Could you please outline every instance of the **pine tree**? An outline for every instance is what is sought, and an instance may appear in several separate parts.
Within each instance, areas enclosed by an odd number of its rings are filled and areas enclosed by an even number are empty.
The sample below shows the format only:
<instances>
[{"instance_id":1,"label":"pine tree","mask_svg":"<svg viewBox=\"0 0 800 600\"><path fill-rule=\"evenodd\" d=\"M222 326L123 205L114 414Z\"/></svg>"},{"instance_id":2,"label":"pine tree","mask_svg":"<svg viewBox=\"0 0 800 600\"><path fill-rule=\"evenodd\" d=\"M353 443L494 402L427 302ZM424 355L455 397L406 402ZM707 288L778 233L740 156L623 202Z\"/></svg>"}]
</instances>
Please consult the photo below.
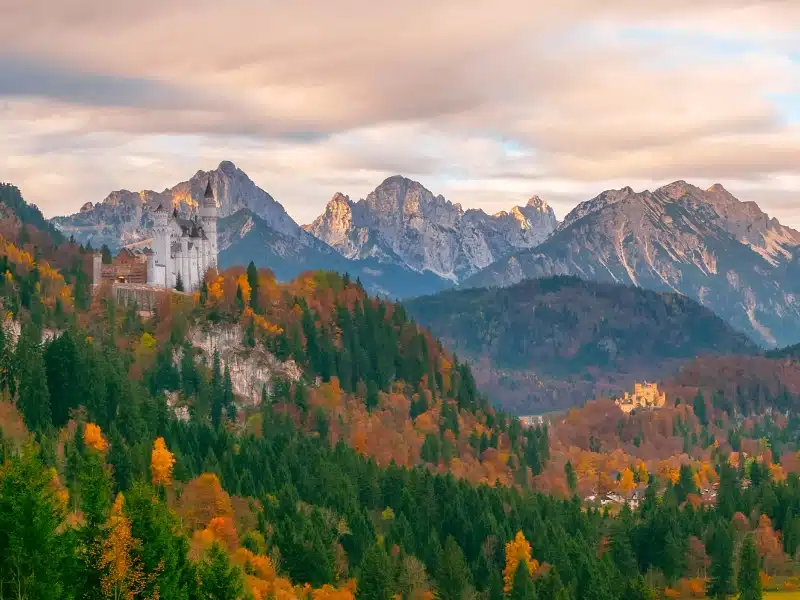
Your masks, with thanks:
<instances>
[{"instance_id":1,"label":"pine tree","mask_svg":"<svg viewBox=\"0 0 800 600\"><path fill-rule=\"evenodd\" d=\"M760 558L755 543L753 534L749 534L745 539L741 550L737 580L739 591L739 600L761 600L763 597L763 593L760 575Z\"/></svg>"},{"instance_id":2,"label":"pine tree","mask_svg":"<svg viewBox=\"0 0 800 600\"><path fill-rule=\"evenodd\" d=\"M359 571L357 600L389 600L393 595L393 581L391 563L389 557L381 545L375 544L365 552Z\"/></svg>"},{"instance_id":3,"label":"pine tree","mask_svg":"<svg viewBox=\"0 0 800 600\"><path fill-rule=\"evenodd\" d=\"M259 312L259 295L258 297L259 290L258 271L253 261L248 264L247 271L247 279L251 289L250 296L250 305L254 311Z\"/></svg>"},{"instance_id":4,"label":"pine tree","mask_svg":"<svg viewBox=\"0 0 800 600\"><path fill-rule=\"evenodd\" d=\"M453 537L448 537L445 543L444 548L436 573L436 579L438 587L437 599L442 600L461 600L462 596L467 589L471 582L471 575L462 550Z\"/></svg>"},{"instance_id":5,"label":"pine tree","mask_svg":"<svg viewBox=\"0 0 800 600\"><path fill-rule=\"evenodd\" d=\"M53 484L54 473L46 471L32 448L27 447L20 456L11 457L0 469L0 598L26 598L48 600L58 600L72 596L70 585L69 560L74 551L69 528L63 527L63 512L66 504L58 496Z\"/></svg>"},{"instance_id":6,"label":"pine tree","mask_svg":"<svg viewBox=\"0 0 800 600\"><path fill-rule=\"evenodd\" d=\"M236 566L231 564L227 554L219 543L214 542L207 552L198 568L198 582L197 599L202 600L241 600L247 597L243 575L240 569Z\"/></svg>"},{"instance_id":7,"label":"pine tree","mask_svg":"<svg viewBox=\"0 0 800 600\"><path fill-rule=\"evenodd\" d=\"M515 574L511 591L509 596L510 600L533 600L537 597L529 569L526 561L520 561Z\"/></svg>"},{"instance_id":8,"label":"pine tree","mask_svg":"<svg viewBox=\"0 0 800 600\"><path fill-rule=\"evenodd\" d=\"M29 429L40 432L44 431L52 425L50 402L50 396L47 384L47 376L41 346L38 340L40 335L38 329L30 325L25 327L19 341L16 356L16 361L19 371L18 406Z\"/></svg>"},{"instance_id":9,"label":"pine tree","mask_svg":"<svg viewBox=\"0 0 800 600\"><path fill-rule=\"evenodd\" d=\"M181 273L179 272L176 277L175 290L181 292L185 291L184 290L184 284L182 278Z\"/></svg>"},{"instance_id":10,"label":"pine tree","mask_svg":"<svg viewBox=\"0 0 800 600\"><path fill-rule=\"evenodd\" d=\"M707 589L708 596L717 600L726 600L735 594L733 556L733 541L728 525L719 525L713 537L711 548L710 580Z\"/></svg>"}]
</instances>

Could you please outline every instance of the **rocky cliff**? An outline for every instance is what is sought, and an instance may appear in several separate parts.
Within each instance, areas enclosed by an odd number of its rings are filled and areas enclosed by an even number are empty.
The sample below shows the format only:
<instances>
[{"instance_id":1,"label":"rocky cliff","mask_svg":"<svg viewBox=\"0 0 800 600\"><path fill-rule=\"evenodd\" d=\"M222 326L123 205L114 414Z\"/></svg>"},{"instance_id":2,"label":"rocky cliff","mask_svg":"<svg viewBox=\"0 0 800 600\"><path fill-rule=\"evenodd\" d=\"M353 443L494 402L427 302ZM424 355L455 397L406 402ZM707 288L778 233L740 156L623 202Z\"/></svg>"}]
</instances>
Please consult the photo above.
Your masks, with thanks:
<instances>
[{"instance_id":1,"label":"rocky cliff","mask_svg":"<svg viewBox=\"0 0 800 600\"><path fill-rule=\"evenodd\" d=\"M536 248L516 253L491 265L465 282L468 287L511 285L524 279L563 274L576 275L584 279L632 284L648 289L678 292L697 300L764 345L788 344L800 341L800 283L793 277L800 254L800 233L782 225L762 212L755 203L740 202L718 184L706 191L680 181L652 191L635 192L630 188L606 192L574 209L548 240Z\"/></svg>"},{"instance_id":2,"label":"rocky cliff","mask_svg":"<svg viewBox=\"0 0 800 600\"><path fill-rule=\"evenodd\" d=\"M90 243L98 249L104 243L114 250L121 246L149 238L152 225L152 212L159 204L177 209L184 214L191 213L197 206L210 178L221 217L232 215L243 209L247 209L258 215L277 231L307 243L309 238L291 218L280 203L254 183L244 172L228 161L223 161L216 170L208 171L199 171L189 179L161 192L146 190L135 192L124 190L111 192L103 201L96 204L86 203L75 215L53 218L52 223L68 237L73 235L77 242Z\"/></svg>"},{"instance_id":3,"label":"rocky cliff","mask_svg":"<svg viewBox=\"0 0 800 600\"><path fill-rule=\"evenodd\" d=\"M365 198L356 202L338 192L328 204L324 213L304 228L348 258L371 258L385 263L402 264L420 272L428 271L451 281L458 281L518 250L534 247L546 239L556 227L557 223L553 210L541 198L533 197L525 207L514 207L511 211L490 215L480 210L465 210L440 195L436 196L419 183L400 176L395 176L387 179Z\"/></svg>"}]
</instances>

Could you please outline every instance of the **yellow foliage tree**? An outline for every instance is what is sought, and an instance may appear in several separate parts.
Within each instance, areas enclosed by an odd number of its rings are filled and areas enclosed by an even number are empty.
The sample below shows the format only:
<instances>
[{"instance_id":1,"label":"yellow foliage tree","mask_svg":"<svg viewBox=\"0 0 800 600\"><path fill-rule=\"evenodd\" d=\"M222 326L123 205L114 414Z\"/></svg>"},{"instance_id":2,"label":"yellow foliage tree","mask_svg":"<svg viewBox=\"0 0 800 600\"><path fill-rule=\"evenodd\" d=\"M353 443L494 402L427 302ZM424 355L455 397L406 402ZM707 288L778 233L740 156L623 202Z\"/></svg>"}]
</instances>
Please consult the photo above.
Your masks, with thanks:
<instances>
[{"instance_id":1,"label":"yellow foliage tree","mask_svg":"<svg viewBox=\"0 0 800 600\"><path fill-rule=\"evenodd\" d=\"M527 566L528 570L532 577L538 571L539 565L538 561L531 558L531 547L529 543L522 532L518 531L514 539L506 544L505 551L505 567L503 572L504 584L504 590L506 594L510 593L519 564L524 561Z\"/></svg>"},{"instance_id":2,"label":"yellow foliage tree","mask_svg":"<svg viewBox=\"0 0 800 600\"><path fill-rule=\"evenodd\" d=\"M93 423L87 423L84 428L83 437L85 444L101 453L106 451L108 444L104 438L100 427Z\"/></svg>"},{"instance_id":3,"label":"yellow foliage tree","mask_svg":"<svg viewBox=\"0 0 800 600\"><path fill-rule=\"evenodd\" d=\"M635 483L633 471L629 468L625 468L622 472L620 477L619 484L619 491L625 495L629 495L635 488Z\"/></svg>"},{"instance_id":4,"label":"yellow foliage tree","mask_svg":"<svg viewBox=\"0 0 800 600\"><path fill-rule=\"evenodd\" d=\"M111 516L106 526L107 534L103 540L99 560L99 566L101 573L101 587L104 597L116 600L130 600L140 596L163 568L162 562L154 573L146 574L140 560L132 553L141 542L132 536L130 520L123 514L124 496L119 494L112 508ZM158 598L157 586L152 597Z\"/></svg>"},{"instance_id":5,"label":"yellow foliage tree","mask_svg":"<svg viewBox=\"0 0 800 600\"><path fill-rule=\"evenodd\" d=\"M640 482L645 484L649 482L649 473L646 466L644 462L640 462L638 468L638 478Z\"/></svg>"},{"instance_id":6,"label":"yellow foliage tree","mask_svg":"<svg viewBox=\"0 0 800 600\"><path fill-rule=\"evenodd\" d=\"M246 274L241 274L237 279L237 286L241 291L242 297L246 305L249 305L251 297L252 289Z\"/></svg>"},{"instance_id":7,"label":"yellow foliage tree","mask_svg":"<svg viewBox=\"0 0 800 600\"><path fill-rule=\"evenodd\" d=\"M151 469L152 483L157 486L161 485L168 486L172 483L172 472L175 461L173 454L167 448L163 437L160 437L155 440L153 449L151 455Z\"/></svg>"}]
</instances>

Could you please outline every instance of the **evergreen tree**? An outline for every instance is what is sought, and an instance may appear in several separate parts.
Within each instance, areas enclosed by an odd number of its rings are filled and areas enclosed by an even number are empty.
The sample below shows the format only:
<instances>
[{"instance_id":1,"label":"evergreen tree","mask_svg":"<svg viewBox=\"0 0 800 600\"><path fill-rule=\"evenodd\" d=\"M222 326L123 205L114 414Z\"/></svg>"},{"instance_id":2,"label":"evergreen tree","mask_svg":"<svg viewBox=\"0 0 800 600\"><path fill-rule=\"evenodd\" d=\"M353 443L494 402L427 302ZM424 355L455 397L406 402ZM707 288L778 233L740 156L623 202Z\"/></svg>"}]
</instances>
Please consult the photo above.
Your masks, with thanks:
<instances>
[{"instance_id":1,"label":"evergreen tree","mask_svg":"<svg viewBox=\"0 0 800 600\"><path fill-rule=\"evenodd\" d=\"M176 277L175 290L179 292L183 292L184 290L184 284L182 278L181 273L179 272Z\"/></svg>"},{"instance_id":2,"label":"evergreen tree","mask_svg":"<svg viewBox=\"0 0 800 600\"><path fill-rule=\"evenodd\" d=\"M19 373L18 396L18 406L29 429L40 432L44 431L52 425L49 393L45 366L39 341L40 333L37 328L29 325L24 328L19 341L16 356L16 362Z\"/></svg>"},{"instance_id":3,"label":"evergreen tree","mask_svg":"<svg viewBox=\"0 0 800 600\"><path fill-rule=\"evenodd\" d=\"M565 476L570 491L574 493L577 488L577 476L575 472L574 468L571 462L567 461L564 467Z\"/></svg>"},{"instance_id":4,"label":"evergreen tree","mask_svg":"<svg viewBox=\"0 0 800 600\"><path fill-rule=\"evenodd\" d=\"M250 298L250 305L254 311L259 312L259 288L258 271L253 261L248 264L247 271L247 277L248 283L251 289Z\"/></svg>"},{"instance_id":5,"label":"evergreen tree","mask_svg":"<svg viewBox=\"0 0 800 600\"><path fill-rule=\"evenodd\" d=\"M136 553L146 573L156 575L144 591L144 596L151 596L157 586L160 598L173 598L177 600L190 600L196 597L194 569L188 558L189 545L177 517L164 502L156 501L156 492L148 485L137 482L126 496L125 511L130 520L132 537L144 541Z\"/></svg>"},{"instance_id":6,"label":"evergreen tree","mask_svg":"<svg viewBox=\"0 0 800 600\"><path fill-rule=\"evenodd\" d=\"M726 600L736 593L734 578L733 551L733 541L729 527L725 524L720 524L715 531L711 545L710 580L707 589L708 596L716 600Z\"/></svg>"},{"instance_id":7,"label":"evergreen tree","mask_svg":"<svg viewBox=\"0 0 800 600\"><path fill-rule=\"evenodd\" d=\"M198 588L196 597L200 600L242 600L248 597L245 587L243 575L240 569L236 566L231 564L227 554L218 542L214 542L205 555L198 568Z\"/></svg>"},{"instance_id":8,"label":"evergreen tree","mask_svg":"<svg viewBox=\"0 0 800 600\"><path fill-rule=\"evenodd\" d=\"M520 561L515 574L511 591L509 596L510 600L535 600L537 596L531 576L526 561Z\"/></svg>"},{"instance_id":9,"label":"evergreen tree","mask_svg":"<svg viewBox=\"0 0 800 600\"><path fill-rule=\"evenodd\" d=\"M0 598L25 598L47 600L59 600L72 597L70 563L74 550L70 529L63 526L63 507L54 490L52 473L45 470L32 448L28 447L18 456L10 458L0 469Z\"/></svg>"},{"instance_id":10,"label":"evergreen tree","mask_svg":"<svg viewBox=\"0 0 800 600\"><path fill-rule=\"evenodd\" d=\"M763 596L760 574L760 558L755 543L753 535L749 534L745 539L741 549L737 580L739 592L739 600L761 600Z\"/></svg>"},{"instance_id":11,"label":"evergreen tree","mask_svg":"<svg viewBox=\"0 0 800 600\"><path fill-rule=\"evenodd\" d=\"M461 600L464 593L468 588L471 582L471 575L462 550L453 537L448 537L445 543L442 555L440 559L436 573L437 589L437 599L442 600Z\"/></svg>"},{"instance_id":12,"label":"evergreen tree","mask_svg":"<svg viewBox=\"0 0 800 600\"><path fill-rule=\"evenodd\" d=\"M394 594L391 562L382 545L375 544L365 552L364 557L359 569L358 586L357 596L359 600L389 600Z\"/></svg>"}]
</instances>

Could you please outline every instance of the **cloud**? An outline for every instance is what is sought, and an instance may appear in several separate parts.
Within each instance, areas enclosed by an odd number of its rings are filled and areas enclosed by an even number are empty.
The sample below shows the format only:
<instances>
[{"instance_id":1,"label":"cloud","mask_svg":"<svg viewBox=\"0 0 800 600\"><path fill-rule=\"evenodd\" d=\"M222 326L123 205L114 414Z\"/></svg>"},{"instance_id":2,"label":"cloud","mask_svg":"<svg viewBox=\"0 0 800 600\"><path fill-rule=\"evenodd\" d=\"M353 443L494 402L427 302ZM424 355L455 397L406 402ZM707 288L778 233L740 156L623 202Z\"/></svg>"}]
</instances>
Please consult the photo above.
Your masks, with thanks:
<instances>
[{"instance_id":1,"label":"cloud","mask_svg":"<svg viewBox=\"0 0 800 600\"><path fill-rule=\"evenodd\" d=\"M146 78L75 72L61 68L56 64L21 56L0 56L0 96L12 97L39 97L62 102L99 107L132 107L176 110L190 104L194 98L192 94L173 85Z\"/></svg>"},{"instance_id":2,"label":"cloud","mask_svg":"<svg viewBox=\"0 0 800 600\"><path fill-rule=\"evenodd\" d=\"M362 0L280 2L276 0L142 0L136 3L89 0L0 0L0 118L0 148L10 164L0 176L17 181L48 213L67 212L116 188L166 187L224 159L232 159L279 199L299 221L310 221L336 190L359 197L390 174L406 173L463 205L503 210L535 193L557 199L559 212L611 185L689 178L743 181L767 190L771 181L798 173L800 75L799 4L791 1L697 0L565 0L557 2L506 0L370 2ZM765 200L790 217L791 208L767 193Z\"/></svg>"}]
</instances>

